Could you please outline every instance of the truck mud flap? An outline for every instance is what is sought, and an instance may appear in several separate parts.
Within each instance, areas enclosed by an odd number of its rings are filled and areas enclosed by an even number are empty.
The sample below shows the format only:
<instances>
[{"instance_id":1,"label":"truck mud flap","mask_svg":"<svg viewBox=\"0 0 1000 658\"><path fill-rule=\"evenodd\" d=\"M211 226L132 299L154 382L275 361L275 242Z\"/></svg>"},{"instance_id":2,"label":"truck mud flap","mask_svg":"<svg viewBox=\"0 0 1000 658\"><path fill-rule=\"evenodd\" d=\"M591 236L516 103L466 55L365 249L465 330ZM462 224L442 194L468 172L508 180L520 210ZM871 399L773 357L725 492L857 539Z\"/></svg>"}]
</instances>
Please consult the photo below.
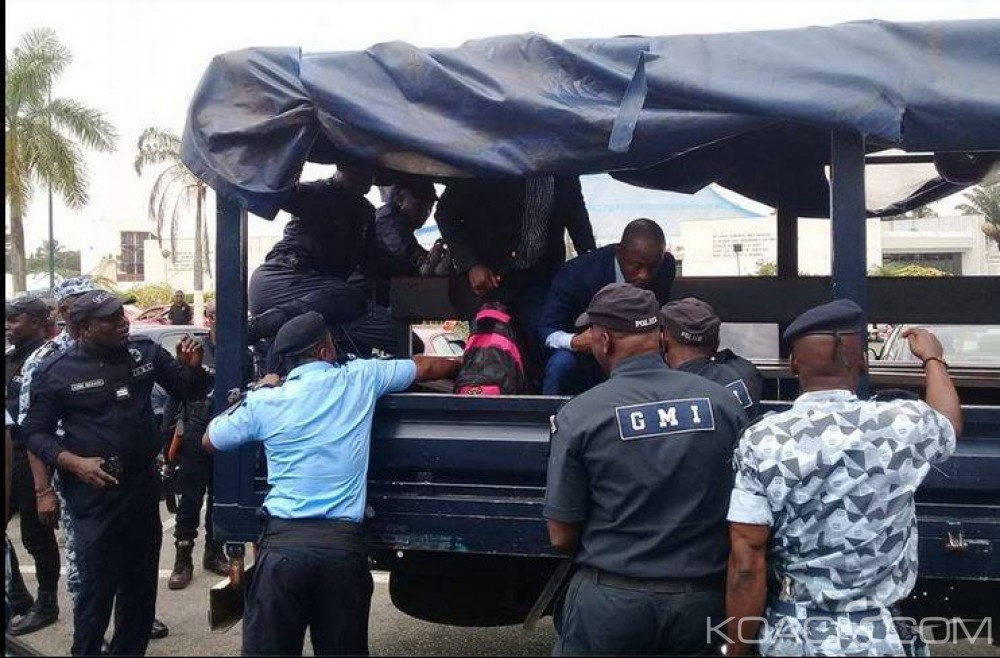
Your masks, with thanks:
<instances>
[{"instance_id":1,"label":"truck mud flap","mask_svg":"<svg viewBox=\"0 0 1000 658\"><path fill-rule=\"evenodd\" d=\"M252 575L253 565L245 570L241 582L234 584L230 578L226 578L215 585L209 590L209 625L212 632L223 633L229 630L241 620L244 614L246 585Z\"/></svg>"}]
</instances>

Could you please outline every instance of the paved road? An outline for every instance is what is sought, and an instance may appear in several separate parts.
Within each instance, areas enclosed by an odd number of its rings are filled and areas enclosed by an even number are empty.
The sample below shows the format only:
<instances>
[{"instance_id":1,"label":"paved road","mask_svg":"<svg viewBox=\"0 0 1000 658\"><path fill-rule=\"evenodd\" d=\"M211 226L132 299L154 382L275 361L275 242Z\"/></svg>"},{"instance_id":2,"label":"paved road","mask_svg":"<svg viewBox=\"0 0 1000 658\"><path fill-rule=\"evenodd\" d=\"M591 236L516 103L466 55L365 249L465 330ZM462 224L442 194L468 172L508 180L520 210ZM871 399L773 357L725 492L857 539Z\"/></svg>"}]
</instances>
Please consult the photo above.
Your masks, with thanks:
<instances>
[{"instance_id":1,"label":"paved road","mask_svg":"<svg viewBox=\"0 0 1000 658\"><path fill-rule=\"evenodd\" d=\"M389 599L387 576L377 573L370 625L370 647L373 655L430 656L547 655L552 647L553 631L550 619L543 620L535 631L528 633L519 627L483 628L463 628L427 623L408 617L394 608ZM173 560L172 528L173 518L164 509L160 511L165 521L164 548L161 555L158 615L171 629L168 638L151 642L147 655L156 656L186 655L231 656L239 655L241 643L240 624L226 633L214 634L209 631L207 621L208 588L220 579L196 566L195 579L185 591L171 591L165 586ZM24 638L35 648L46 655L68 655L72 633L70 604L64 588L60 582L60 606L63 611L57 624ZM939 646L932 651L935 656L1000 655L1000 649L979 644ZM31 558L26 555L21 561L29 588L36 589ZM22 555L17 519L9 527L12 540ZM200 557L202 545L199 540L196 556ZM306 654L312 654L307 641Z\"/></svg>"}]
</instances>

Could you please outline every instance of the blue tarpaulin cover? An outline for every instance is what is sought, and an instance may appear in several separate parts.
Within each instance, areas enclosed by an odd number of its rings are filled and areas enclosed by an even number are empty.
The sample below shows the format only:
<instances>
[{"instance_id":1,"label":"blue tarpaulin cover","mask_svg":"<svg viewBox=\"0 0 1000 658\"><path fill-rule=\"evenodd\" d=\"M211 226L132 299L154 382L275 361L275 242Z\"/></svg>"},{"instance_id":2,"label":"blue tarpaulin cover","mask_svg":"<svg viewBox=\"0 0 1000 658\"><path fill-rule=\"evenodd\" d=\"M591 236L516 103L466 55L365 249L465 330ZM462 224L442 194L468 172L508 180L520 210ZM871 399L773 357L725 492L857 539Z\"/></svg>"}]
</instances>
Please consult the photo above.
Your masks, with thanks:
<instances>
[{"instance_id":1,"label":"blue tarpaulin cover","mask_svg":"<svg viewBox=\"0 0 1000 658\"><path fill-rule=\"evenodd\" d=\"M254 48L219 55L210 63L193 98L183 136L182 161L215 190L236 199L253 213L273 219L307 162L333 162L346 156L365 160L386 168L438 178L610 172L623 181L650 187L691 193L713 182L772 206L780 194L796 215L822 216L829 211L826 174L831 130L854 130L864 135L868 151L895 148L911 151L1000 150L1000 19L906 24L870 21L823 27L725 34L584 39L556 42L536 33L472 40L455 49L424 49L400 42L381 43L364 51L305 54L294 48Z\"/></svg>"}]
</instances>

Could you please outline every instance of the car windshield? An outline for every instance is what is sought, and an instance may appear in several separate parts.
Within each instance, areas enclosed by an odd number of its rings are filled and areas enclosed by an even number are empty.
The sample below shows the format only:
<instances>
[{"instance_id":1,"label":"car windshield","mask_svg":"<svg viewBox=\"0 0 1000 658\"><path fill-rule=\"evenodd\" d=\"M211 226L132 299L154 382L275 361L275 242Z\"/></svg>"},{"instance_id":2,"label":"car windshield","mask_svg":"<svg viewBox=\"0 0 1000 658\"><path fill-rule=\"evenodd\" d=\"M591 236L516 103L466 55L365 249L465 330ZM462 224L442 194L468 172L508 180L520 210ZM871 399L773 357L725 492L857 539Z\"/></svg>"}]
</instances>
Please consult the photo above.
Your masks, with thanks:
<instances>
[{"instance_id":1,"label":"car windshield","mask_svg":"<svg viewBox=\"0 0 1000 658\"><path fill-rule=\"evenodd\" d=\"M965 363L973 365L1000 365L1000 325L929 325L924 327L934 332L943 345L945 359L952 363ZM910 351L906 340L901 337L902 330L896 334L884 358L889 360L913 362L917 361Z\"/></svg>"}]
</instances>

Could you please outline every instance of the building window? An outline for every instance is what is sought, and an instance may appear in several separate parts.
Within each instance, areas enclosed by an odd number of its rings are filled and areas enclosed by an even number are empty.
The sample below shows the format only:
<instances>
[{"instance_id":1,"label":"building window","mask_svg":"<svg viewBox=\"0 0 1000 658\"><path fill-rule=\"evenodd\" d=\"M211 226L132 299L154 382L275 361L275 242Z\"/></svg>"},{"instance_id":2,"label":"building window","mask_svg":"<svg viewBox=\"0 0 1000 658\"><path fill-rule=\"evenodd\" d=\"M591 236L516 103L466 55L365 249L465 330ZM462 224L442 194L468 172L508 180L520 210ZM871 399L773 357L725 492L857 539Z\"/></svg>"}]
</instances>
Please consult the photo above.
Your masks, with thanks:
<instances>
[{"instance_id":1,"label":"building window","mask_svg":"<svg viewBox=\"0 0 1000 658\"><path fill-rule=\"evenodd\" d=\"M137 231L121 231L120 236L121 243L120 257L118 261L118 281L127 282L139 282L144 281L144 241L152 238L152 233Z\"/></svg>"},{"instance_id":2,"label":"building window","mask_svg":"<svg viewBox=\"0 0 1000 658\"><path fill-rule=\"evenodd\" d=\"M962 276L962 253L883 253L883 265L916 265L934 268L955 276Z\"/></svg>"}]
</instances>

